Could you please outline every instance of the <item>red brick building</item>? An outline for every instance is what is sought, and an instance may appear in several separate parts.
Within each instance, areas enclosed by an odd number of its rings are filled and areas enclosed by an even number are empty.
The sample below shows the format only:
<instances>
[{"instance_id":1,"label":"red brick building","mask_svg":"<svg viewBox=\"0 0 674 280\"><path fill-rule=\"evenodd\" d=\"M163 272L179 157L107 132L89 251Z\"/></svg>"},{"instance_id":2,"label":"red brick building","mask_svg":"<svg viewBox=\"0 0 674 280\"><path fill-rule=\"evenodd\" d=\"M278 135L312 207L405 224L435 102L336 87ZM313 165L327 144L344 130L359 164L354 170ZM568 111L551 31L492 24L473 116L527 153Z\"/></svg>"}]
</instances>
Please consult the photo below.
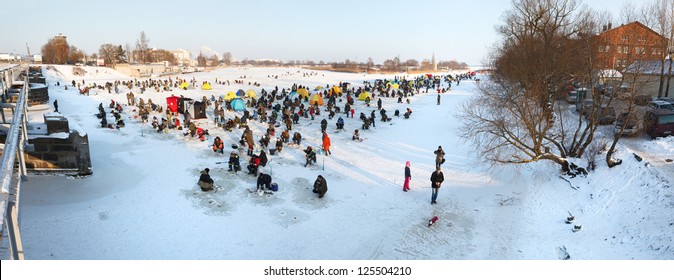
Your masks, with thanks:
<instances>
[{"instance_id":1,"label":"red brick building","mask_svg":"<svg viewBox=\"0 0 674 280\"><path fill-rule=\"evenodd\" d=\"M667 50L668 40L648 27L637 21L614 28L609 28L596 36L597 56L596 55L597 69L613 69L622 70L636 60L651 60L660 61L664 60Z\"/></svg>"}]
</instances>

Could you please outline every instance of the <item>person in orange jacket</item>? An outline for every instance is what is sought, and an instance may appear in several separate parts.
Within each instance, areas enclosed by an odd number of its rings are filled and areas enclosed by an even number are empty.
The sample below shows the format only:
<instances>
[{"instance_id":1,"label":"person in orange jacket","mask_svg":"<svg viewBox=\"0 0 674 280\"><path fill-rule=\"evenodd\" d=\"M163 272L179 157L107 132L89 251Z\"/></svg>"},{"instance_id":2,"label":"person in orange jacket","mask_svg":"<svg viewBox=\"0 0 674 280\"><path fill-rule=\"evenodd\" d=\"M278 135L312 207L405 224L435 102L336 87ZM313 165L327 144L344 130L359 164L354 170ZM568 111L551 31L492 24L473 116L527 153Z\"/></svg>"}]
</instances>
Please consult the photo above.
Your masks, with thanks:
<instances>
[{"instance_id":1,"label":"person in orange jacket","mask_svg":"<svg viewBox=\"0 0 674 280\"><path fill-rule=\"evenodd\" d=\"M324 131L323 135L323 139L322 137L323 143L323 150L326 156L328 156L331 154L330 150L330 146L331 144L329 136Z\"/></svg>"},{"instance_id":2,"label":"person in orange jacket","mask_svg":"<svg viewBox=\"0 0 674 280\"><path fill-rule=\"evenodd\" d=\"M218 136L215 137L213 144L213 151L215 152L219 152L222 154L224 154L223 148L224 150L224 144L220 137Z\"/></svg>"}]
</instances>

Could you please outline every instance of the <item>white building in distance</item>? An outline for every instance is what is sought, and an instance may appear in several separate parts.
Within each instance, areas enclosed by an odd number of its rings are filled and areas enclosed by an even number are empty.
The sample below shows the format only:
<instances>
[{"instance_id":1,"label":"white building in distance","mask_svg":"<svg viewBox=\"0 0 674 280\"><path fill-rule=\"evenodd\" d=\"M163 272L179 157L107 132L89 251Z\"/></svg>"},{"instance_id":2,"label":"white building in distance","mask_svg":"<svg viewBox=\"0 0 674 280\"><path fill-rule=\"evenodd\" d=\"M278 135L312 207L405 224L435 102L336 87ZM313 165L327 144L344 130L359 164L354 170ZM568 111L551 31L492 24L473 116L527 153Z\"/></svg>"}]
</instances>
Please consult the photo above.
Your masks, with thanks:
<instances>
[{"instance_id":1,"label":"white building in distance","mask_svg":"<svg viewBox=\"0 0 674 280\"><path fill-rule=\"evenodd\" d=\"M181 66L190 66L192 65L192 61L191 52L186 50L180 49L178 49L170 52L176 57L177 63Z\"/></svg>"}]
</instances>

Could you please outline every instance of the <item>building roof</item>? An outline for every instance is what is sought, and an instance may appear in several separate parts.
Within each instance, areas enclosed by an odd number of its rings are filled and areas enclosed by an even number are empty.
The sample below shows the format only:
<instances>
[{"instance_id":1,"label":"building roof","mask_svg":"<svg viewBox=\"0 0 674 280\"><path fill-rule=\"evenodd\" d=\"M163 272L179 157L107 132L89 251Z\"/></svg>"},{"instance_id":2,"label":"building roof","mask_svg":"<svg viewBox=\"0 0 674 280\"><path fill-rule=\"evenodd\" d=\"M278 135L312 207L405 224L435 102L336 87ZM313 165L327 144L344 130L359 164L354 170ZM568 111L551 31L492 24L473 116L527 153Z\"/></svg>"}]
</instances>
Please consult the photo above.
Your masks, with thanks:
<instances>
[{"instance_id":1,"label":"building roof","mask_svg":"<svg viewBox=\"0 0 674 280\"><path fill-rule=\"evenodd\" d=\"M623 73L632 74L639 74L656 75L660 75L663 63L664 65L665 73L669 68L672 60L658 61L660 60L650 61L637 60L624 69Z\"/></svg>"},{"instance_id":2,"label":"building roof","mask_svg":"<svg viewBox=\"0 0 674 280\"><path fill-rule=\"evenodd\" d=\"M638 21L634 21L627 24L621 25L617 27L604 31L599 34L599 36L608 36L612 34L610 33L614 33L621 29L623 29L631 26L635 26L644 29L648 32L653 34L656 36L660 37L664 40L667 40L667 38L661 35L647 26L643 24Z\"/></svg>"}]
</instances>

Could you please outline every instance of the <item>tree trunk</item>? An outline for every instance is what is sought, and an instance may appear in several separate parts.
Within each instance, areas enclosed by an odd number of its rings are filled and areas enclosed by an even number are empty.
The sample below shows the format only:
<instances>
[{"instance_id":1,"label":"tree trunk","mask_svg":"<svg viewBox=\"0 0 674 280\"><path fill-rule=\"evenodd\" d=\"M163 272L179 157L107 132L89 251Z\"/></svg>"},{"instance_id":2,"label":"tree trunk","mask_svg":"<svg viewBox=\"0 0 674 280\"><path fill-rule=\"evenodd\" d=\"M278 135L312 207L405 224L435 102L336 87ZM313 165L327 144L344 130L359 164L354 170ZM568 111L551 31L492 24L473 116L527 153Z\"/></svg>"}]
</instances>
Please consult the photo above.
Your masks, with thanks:
<instances>
[{"instance_id":1,"label":"tree trunk","mask_svg":"<svg viewBox=\"0 0 674 280\"><path fill-rule=\"evenodd\" d=\"M666 60L662 60L663 62L662 64L661 62L660 80L658 92L658 98L661 98L663 95L664 77L665 65L664 61Z\"/></svg>"},{"instance_id":2,"label":"tree trunk","mask_svg":"<svg viewBox=\"0 0 674 280\"><path fill-rule=\"evenodd\" d=\"M548 153L547 154L541 155L539 159L543 159L550 160L560 165L564 173L568 173L571 169L569 163L566 159L554 154Z\"/></svg>"},{"instance_id":3,"label":"tree trunk","mask_svg":"<svg viewBox=\"0 0 674 280\"><path fill-rule=\"evenodd\" d=\"M617 160L613 160L612 156L615 151L615 148L621 136L617 135L615 137L614 135L614 140L611 145L607 152L606 158L606 162L609 168L619 165L623 162L619 159Z\"/></svg>"},{"instance_id":4,"label":"tree trunk","mask_svg":"<svg viewBox=\"0 0 674 280\"><path fill-rule=\"evenodd\" d=\"M666 86L664 94L665 97L668 97L669 90L671 77L672 71L672 61L671 56L668 61L669 61L668 72L667 77Z\"/></svg>"}]
</instances>

